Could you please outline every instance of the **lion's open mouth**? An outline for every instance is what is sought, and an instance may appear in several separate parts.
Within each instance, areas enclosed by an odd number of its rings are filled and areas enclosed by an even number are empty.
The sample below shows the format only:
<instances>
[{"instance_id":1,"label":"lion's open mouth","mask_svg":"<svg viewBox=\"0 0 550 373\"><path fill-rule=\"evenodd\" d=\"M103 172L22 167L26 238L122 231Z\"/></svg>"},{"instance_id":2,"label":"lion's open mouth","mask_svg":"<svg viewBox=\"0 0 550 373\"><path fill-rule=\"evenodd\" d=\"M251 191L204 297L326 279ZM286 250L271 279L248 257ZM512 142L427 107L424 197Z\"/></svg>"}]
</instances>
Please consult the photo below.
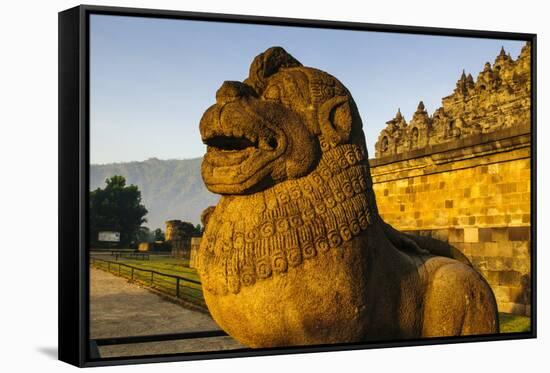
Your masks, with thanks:
<instances>
[{"instance_id":1,"label":"lion's open mouth","mask_svg":"<svg viewBox=\"0 0 550 373\"><path fill-rule=\"evenodd\" d=\"M207 145L207 153L206 157L211 165L216 167L231 166L236 166L248 160L253 161L255 159L257 164L260 159L267 160L272 158L278 147L279 143L274 135L270 134L262 136L257 136L253 134L249 134L246 136L225 135L217 133L206 138L202 141ZM241 169L239 173L246 173L246 169ZM254 168L252 164L245 168Z\"/></svg>"},{"instance_id":2,"label":"lion's open mouth","mask_svg":"<svg viewBox=\"0 0 550 373\"><path fill-rule=\"evenodd\" d=\"M216 136L212 138L205 141L206 145L221 151L239 151L244 150L250 147L257 147L259 142L255 141L255 142L243 137L232 137L220 136Z\"/></svg>"},{"instance_id":3,"label":"lion's open mouth","mask_svg":"<svg viewBox=\"0 0 550 373\"><path fill-rule=\"evenodd\" d=\"M239 131L237 126L232 126L231 130L218 128L203 134L203 141L207 146L207 151L203 164L203 176L208 186L220 193L229 190L233 192L241 188L246 189L255 184L269 172L267 166L284 152L286 142L280 133L276 133L265 128L257 132L253 131Z\"/></svg>"},{"instance_id":4,"label":"lion's open mouth","mask_svg":"<svg viewBox=\"0 0 550 373\"><path fill-rule=\"evenodd\" d=\"M261 149L267 151L274 151L278 146L278 140L273 136L267 136L258 138L253 136L247 137L240 137L220 135L215 135L204 140L204 143L210 148L219 151L224 151L228 152L233 151L240 151L252 148Z\"/></svg>"}]
</instances>

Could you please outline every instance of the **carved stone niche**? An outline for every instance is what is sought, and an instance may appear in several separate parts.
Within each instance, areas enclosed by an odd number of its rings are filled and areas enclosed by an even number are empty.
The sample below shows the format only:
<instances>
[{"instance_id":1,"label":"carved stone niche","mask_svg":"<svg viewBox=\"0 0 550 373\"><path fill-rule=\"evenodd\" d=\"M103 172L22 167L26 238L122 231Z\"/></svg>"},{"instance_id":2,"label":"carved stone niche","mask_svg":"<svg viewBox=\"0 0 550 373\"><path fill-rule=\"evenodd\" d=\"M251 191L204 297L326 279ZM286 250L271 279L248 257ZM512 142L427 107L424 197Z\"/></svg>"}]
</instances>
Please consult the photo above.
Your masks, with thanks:
<instances>
[{"instance_id":1,"label":"carved stone niche","mask_svg":"<svg viewBox=\"0 0 550 373\"><path fill-rule=\"evenodd\" d=\"M387 156L395 153L395 146L392 135L387 129L383 129L380 134L378 140L375 145L375 154L376 158Z\"/></svg>"},{"instance_id":2,"label":"carved stone niche","mask_svg":"<svg viewBox=\"0 0 550 373\"><path fill-rule=\"evenodd\" d=\"M405 119L402 115L399 108L394 118L386 123L387 124L386 128L382 130L375 145L375 157L381 157L400 153L405 149L409 149L409 140L406 135L407 133L407 123Z\"/></svg>"},{"instance_id":3,"label":"carved stone niche","mask_svg":"<svg viewBox=\"0 0 550 373\"><path fill-rule=\"evenodd\" d=\"M496 58L493 66L493 70L501 77L506 80L510 79L513 69L514 62L511 56L505 52L504 48L501 48L500 54Z\"/></svg>"},{"instance_id":4,"label":"carved stone niche","mask_svg":"<svg viewBox=\"0 0 550 373\"><path fill-rule=\"evenodd\" d=\"M431 129L431 120L425 108L423 101L420 101L416 111L408 127L409 150L420 149L425 147L429 144L429 140Z\"/></svg>"},{"instance_id":5,"label":"carved stone niche","mask_svg":"<svg viewBox=\"0 0 550 373\"><path fill-rule=\"evenodd\" d=\"M442 99L442 104L430 118L421 101L410 123L407 125L400 112L392 120L388 121L385 129L381 132L375 148L377 157L403 153L426 146L450 142L482 133L488 133L530 122L530 91L531 87L530 56L531 45L527 42L516 61L502 48L493 64L487 62L475 81L472 76L463 71L453 92Z\"/></svg>"}]
</instances>

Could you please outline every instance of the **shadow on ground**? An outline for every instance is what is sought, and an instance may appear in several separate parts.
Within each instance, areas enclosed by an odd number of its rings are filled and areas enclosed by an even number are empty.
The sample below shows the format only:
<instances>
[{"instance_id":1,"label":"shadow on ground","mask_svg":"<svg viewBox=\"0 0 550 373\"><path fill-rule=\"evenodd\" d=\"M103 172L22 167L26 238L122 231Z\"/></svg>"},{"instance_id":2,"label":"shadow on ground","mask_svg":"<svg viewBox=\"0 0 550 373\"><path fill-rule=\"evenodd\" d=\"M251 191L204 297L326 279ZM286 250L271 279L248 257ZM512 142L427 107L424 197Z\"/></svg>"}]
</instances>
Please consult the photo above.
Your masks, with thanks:
<instances>
[{"instance_id":1,"label":"shadow on ground","mask_svg":"<svg viewBox=\"0 0 550 373\"><path fill-rule=\"evenodd\" d=\"M53 346L48 346L50 347L38 347L37 350L38 351L44 355L52 359L58 360L58 350L57 346L51 347Z\"/></svg>"}]
</instances>

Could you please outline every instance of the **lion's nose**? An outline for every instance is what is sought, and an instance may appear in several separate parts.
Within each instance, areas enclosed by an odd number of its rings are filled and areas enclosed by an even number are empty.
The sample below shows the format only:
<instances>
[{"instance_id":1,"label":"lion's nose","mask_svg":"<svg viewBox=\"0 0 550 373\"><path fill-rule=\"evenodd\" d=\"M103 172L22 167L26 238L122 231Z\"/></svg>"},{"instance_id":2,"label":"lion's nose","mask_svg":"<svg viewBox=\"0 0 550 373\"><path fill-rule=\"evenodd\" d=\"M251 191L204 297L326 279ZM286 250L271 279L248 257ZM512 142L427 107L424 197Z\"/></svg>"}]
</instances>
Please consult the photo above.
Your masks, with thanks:
<instances>
[{"instance_id":1,"label":"lion's nose","mask_svg":"<svg viewBox=\"0 0 550 373\"><path fill-rule=\"evenodd\" d=\"M249 96L256 95L252 88L245 84L237 81L225 81L220 88L216 91L216 100L217 104L222 105L235 101L240 98L245 96Z\"/></svg>"}]
</instances>

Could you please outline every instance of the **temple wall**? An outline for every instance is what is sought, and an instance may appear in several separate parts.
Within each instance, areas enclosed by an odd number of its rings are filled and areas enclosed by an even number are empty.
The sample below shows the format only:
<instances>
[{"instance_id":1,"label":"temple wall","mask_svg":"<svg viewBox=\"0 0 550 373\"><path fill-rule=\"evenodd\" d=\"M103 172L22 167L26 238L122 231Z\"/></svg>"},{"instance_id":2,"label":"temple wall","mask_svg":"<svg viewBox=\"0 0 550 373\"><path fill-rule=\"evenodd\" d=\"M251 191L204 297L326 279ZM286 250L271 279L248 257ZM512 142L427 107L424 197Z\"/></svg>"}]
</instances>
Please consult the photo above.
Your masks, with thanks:
<instances>
[{"instance_id":1,"label":"temple wall","mask_svg":"<svg viewBox=\"0 0 550 373\"><path fill-rule=\"evenodd\" d=\"M530 291L531 151L531 138L528 125L524 125L488 134L481 134L451 143L430 146L410 152L370 160L375 193L379 211L385 221L402 231L431 236L449 242L467 255L475 267L491 285L497 299L499 311L525 315L530 315Z\"/></svg>"},{"instance_id":2,"label":"temple wall","mask_svg":"<svg viewBox=\"0 0 550 373\"><path fill-rule=\"evenodd\" d=\"M170 244L171 248L171 254L173 257L185 259L190 259L191 245L193 225L190 223L177 220L166 221L166 234L165 236L166 242Z\"/></svg>"},{"instance_id":3,"label":"temple wall","mask_svg":"<svg viewBox=\"0 0 550 373\"><path fill-rule=\"evenodd\" d=\"M190 252L190 256L189 267L192 268L196 268L196 262L199 248L202 237L193 237L194 238L191 238L190 248L191 246Z\"/></svg>"},{"instance_id":4,"label":"temple wall","mask_svg":"<svg viewBox=\"0 0 550 373\"><path fill-rule=\"evenodd\" d=\"M171 251L171 255L176 258L186 259L190 259L191 247L191 237L183 237L179 239L171 241L172 248Z\"/></svg>"},{"instance_id":5,"label":"temple wall","mask_svg":"<svg viewBox=\"0 0 550 373\"><path fill-rule=\"evenodd\" d=\"M492 65L487 62L475 81L471 74L462 73L453 92L442 99L442 105L430 115L421 100L409 123L398 109L394 118L387 122L385 127L380 133L375 146L376 158L407 153L414 150L421 150L428 146L455 142L471 136L491 133L520 126L531 121L531 46L527 42L523 47L519 56L515 60L502 49Z\"/></svg>"}]
</instances>

